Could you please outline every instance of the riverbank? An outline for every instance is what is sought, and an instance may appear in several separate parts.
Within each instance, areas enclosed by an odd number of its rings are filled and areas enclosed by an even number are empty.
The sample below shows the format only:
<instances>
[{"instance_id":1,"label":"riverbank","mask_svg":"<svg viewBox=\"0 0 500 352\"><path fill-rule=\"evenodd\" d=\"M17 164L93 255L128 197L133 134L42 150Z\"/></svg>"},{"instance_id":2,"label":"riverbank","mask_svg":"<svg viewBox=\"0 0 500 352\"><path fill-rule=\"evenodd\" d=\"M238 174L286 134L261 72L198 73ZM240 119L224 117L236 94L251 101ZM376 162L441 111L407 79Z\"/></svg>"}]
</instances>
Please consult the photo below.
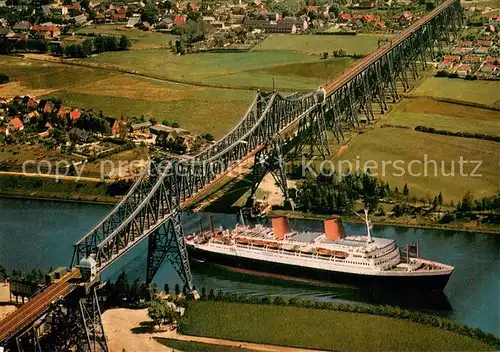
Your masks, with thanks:
<instances>
[{"instance_id":1,"label":"riverbank","mask_svg":"<svg viewBox=\"0 0 500 352\"><path fill-rule=\"evenodd\" d=\"M86 181L75 182L72 180L60 180L57 182L53 179L33 177L29 177L17 175L6 175L0 175L0 197L4 197L26 199L49 200L98 204L116 204L122 198L109 195L109 190L110 184L102 182Z\"/></svg>"},{"instance_id":2,"label":"riverbank","mask_svg":"<svg viewBox=\"0 0 500 352\"><path fill-rule=\"evenodd\" d=\"M455 231L469 232L473 233L478 232L496 234L500 234L500 227L495 227L497 228L476 225L472 226L467 223L459 223L443 224L420 222L409 223L403 222L406 219L396 220L389 220L385 217L375 216L371 216L370 219L373 224L411 228L444 230ZM296 211L284 210L274 210L268 213L267 212L267 217L280 216L286 216L291 219L310 220L322 220L333 216L330 214L315 214ZM342 216L342 218L345 222L356 223L364 223L360 218L353 216Z\"/></svg>"}]
</instances>

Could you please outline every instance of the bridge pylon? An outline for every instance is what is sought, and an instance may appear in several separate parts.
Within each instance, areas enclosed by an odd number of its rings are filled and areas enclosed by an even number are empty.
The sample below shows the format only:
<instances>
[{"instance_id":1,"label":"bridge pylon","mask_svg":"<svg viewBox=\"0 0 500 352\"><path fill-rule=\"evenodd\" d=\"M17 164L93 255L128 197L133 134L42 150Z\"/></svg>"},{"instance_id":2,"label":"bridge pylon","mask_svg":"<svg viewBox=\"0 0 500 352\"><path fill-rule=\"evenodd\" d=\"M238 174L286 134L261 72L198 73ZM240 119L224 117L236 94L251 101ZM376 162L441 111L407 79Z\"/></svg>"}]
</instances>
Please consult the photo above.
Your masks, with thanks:
<instances>
[{"instance_id":1,"label":"bridge pylon","mask_svg":"<svg viewBox=\"0 0 500 352\"><path fill-rule=\"evenodd\" d=\"M175 212L168 220L163 223L149 236L148 243L147 269L146 276L146 283L149 284L153 281L154 277L161 266L166 257L174 268L190 292L194 289L193 281L186 248L180 214L179 212Z\"/></svg>"},{"instance_id":2,"label":"bridge pylon","mask_svg":"<svg viewBox=\"0 0 500 352\"><path fill-rule=\"evenodd\" d=\"M286 150L288 146L281 138L275 137L260 150L255 154L252 172L252 186L250 195L248 200L252 202L256 191L263 178L267 173L271 173L276 184L279 187L283 194L285 199L285 205L292 205L287 183L286 166L285 160Z\"/></svg>"},{"instance_id":3,"label":"bridge pylon","mask_svg":"<svg viewBox=\"0 0 500 352\"><path fill-rule=\"evenodd\" d=\"M297 138L295 142L294 155L298 156L302 155L305 147L309 147L309 153L312 157L315 147L324 159L330 152L328 143L327 128L325 117L325 108L322 104L318 104L316 108L310 113L305 116L299 123Z\"/></svg>"}]
</instances>

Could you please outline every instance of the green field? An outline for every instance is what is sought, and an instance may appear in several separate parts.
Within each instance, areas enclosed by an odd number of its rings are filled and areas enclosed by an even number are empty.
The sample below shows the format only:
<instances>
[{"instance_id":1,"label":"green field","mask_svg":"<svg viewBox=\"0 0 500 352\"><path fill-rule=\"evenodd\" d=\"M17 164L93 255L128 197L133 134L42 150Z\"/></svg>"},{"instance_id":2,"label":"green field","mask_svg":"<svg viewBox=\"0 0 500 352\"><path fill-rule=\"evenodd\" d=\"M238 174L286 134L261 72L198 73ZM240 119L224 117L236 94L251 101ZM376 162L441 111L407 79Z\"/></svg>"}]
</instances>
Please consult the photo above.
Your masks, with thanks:
<instances>
[{"instance_id":1,"label":"green field","mask_svg":"<svg viewBox=\"0 0 500 352\"><path fill-rule=\"evenodd\" d=\"M269 36L262 42L254 47L255 51L277 50L302 52L302 53L319 55L325 51L332 55L333 50L343 49L349 53L354 53L367 54L377 49L379 38L386 38L389 36L369 34L359 34L354 36L342 35L295 35L278 34Z\"/></svg>"},{"instance_id":2,"label":"green field","mask_svg":"<svg viewBox=\"0 0 500 352\"><path fill-rule=\"evenodd\" d=\"M438 135L397 128L375 128L353 138L346 150L341 155L334 158L334 166L338 166L339 160L350 161L354 169L358 158L362 169L364 164L371 169L378 172L377 176L390 183L392 187L397 186L401 189L407 182L412 196L423 198L429 196L435 197L441 191L447 203L452 200L456 203L469 189L477 198L492 195L500 189L500 180L498 176L498 155L500 155L500 143L473 139ZM467 161L482 160L482 164L478 172L483 176L479 177L460 176L460 157ZM463 174L470 174L475 166L471 163L463 165ZM452 162L454 162L454 172L455 176L443 176L442 169L443 164L446 175L452 172ZM424 167L424 160L429 161L426 174ZM365 162L369 160L375 162L378 168ZM437 170L430 161L434 159L437 163ZM403 176L398 167L403 167L405 172ZM383 172L383 162L386 162L385 176ZM402 160L395 166L391 164L397 160ZM409 165L412 160L420 161Z\"/></svg>"},{"instance_id":3,"label":"green field","mask_svg":"<svg viewBox=\"0 0 500 352\"><path fill-rule=\"evenodd\" d=\"M309 77L297 75L294 70L287 70L276 75L267 71L270 69L285 65L303 63L319 63L321 58L290 51L277 51L230 53L212 53L192 54L180 56L173 55L164 50L135 50L124 52L108 52L93 58L85 59L89 62L135 71L141 74L151 75L156 77L194 83L253 88L271 88L274 76L278 88L291 90L298 89L306 90L313 89L324 82L326 78Z\"/></svg>"},{"instance_id":4,"label":"green field","mask_svg":"<svg viewBox=\"0 0 500 352\"><path fill-rule=\"evenodd\" d=\"M244 114L253 98L254 92L248 90L242 91L238 90L198 87L175 84L118 73L111 73L105 70L87 68L2 56L0 58L1 72L7 74L13 82L0 86L0 96L31 95L63 99L64 105L104 111L102 112L111 116L138 117L142 115L148 118L154 118L159 122L166 120L177 122L184 128L194 133L211 133L218 137L224 136Z\"/></svg>"},{"instance_id":5,"label":"green field","mask_svg":"<svg viewBox=\"0 0 500 352\"><path fill-rule=\"evenodd\" d=\"M404 320L372 315L324 310L316 310L304 308L263 305L254 305L219 302L199 302L188 306L185 316L186 323L182 333L188 335L193 335L286 346L341 351L358 351L362 350L379 351L479 351L492 350L489 346L479 341L451 332L430 327Z\"/></svg>"},{"instance_id":6,"label":"green field","mask_svg":"<svg viewBox=\"0 0 500 352\"><path fill-rule=\"evenodd\" d=\"M453 99L472 102L500 107L500 82L494 81L470 81L458 79L453 79L433 77L428 77L411 93L415 95L438 97L442 98Z\"/></svg>"},{"instance_id":7,"label":"green field","mask_svg":"<svg viewBox=\"0 0 500 352\"><path fill-rule=\"evenodd\" d=\"M444 130L455 132L483 133L491 135L500 135L500 111L495 111L436 101L429 99L417 99L405 98L398 104L394 108L388 115L383 117L380 123L388 123L396 125L405 125L413 128L419 125Z\"/></svg>"},{"instance_id":8,"label":"green field","mask_svg":"<svg viewBox=\"0 0 500 352\"><path fill-rule=\"evenodd\" d=\"M226 346L216 345L204 343L190 341L186 341L164 338L154 338L157 342L165 346L179 351L188 352L250 352L253 350L242 348Z\"/></svg>"},{"instance_id":9,"label":"green field","mask_svg":"<svg viewBox=\"0 0 500 352\"><path fill-rule=\"evenodd\" d=\"M125 24L105 24L101 25L97 25L84 27L79 29L75 32L76 34L87 33L118 35L118 36L125 35L132 41L132 49L138 49L168 47L169 40L175 43L175 40L179 37L169 34L150 31L144 31L134 28L125 28Z\"/></svg>"}]
</instances>

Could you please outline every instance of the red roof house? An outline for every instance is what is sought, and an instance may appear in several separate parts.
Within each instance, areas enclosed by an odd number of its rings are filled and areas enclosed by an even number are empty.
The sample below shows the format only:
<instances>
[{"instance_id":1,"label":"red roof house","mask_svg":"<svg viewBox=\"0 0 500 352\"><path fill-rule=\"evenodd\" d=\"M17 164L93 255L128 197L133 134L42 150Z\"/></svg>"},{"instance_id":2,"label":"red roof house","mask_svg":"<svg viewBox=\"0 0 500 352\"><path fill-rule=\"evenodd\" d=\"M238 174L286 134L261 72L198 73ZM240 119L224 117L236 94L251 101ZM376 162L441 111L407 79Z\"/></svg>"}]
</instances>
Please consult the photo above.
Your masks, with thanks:
<instances>
[{"instance_id":1,"label":"red roof house","mask_svg":"<svg viewBox=\"0 0 500 352\"><path fill-rule=\"evenodd\" d=\"M15 130L22 130L24 129L24 125L22 121L17 117L14 117L9 123L11 127Z\"/></svg>"},{"instance_id":2,"label":"red roof house","mask_svg":"<svg viewBox=\"0 0 500 352\"><path fill-rule=\"evenodd\" d=\"M476 43L477 45L485 47L491 47L493 43L492 42L491 40L477 40Z\"/></svg>"},{"instance_id":3,"label":"red roof house","mask_svg":"<svg viewBox=\"0 0 500 352\"><path fill-rule=\"evenodd\" d=\"M70 112L70 119L73 121L75 121L79 119L81 115L80 111L77 109L76 109Z\"/></svg>"},{"instance_id":4,"label":"red roof house","mask_svg":"<svg viewBox=\"0 0 500 352\"><path fill-rule=\"evenodd\" d=\"M182 25L186 23L186 16L182 15L176 15L174 18L174 25Z\"/></svg>"},{"instance_id":5,"label":"red roof house","mask_svg":"<svg viewBox=\"0 0 500 352\"><path fill-rule=\"evenodd\" d=\"M445 55L443 59L446 61L450 61L455 62L455 63L460 61L460 56L458 55Z\"/></svg>"},{"instance_id":6,"label":"red roof house","mask_svg":"<svg viewBox=\"0 0 500 352\"><path fill-rule=\"evenodd\" d=\"M343 22L347 22L351 20L352 18L352 16L348 13L343 13L339 16L339 20Z\"/></svg>"}]
</instances>

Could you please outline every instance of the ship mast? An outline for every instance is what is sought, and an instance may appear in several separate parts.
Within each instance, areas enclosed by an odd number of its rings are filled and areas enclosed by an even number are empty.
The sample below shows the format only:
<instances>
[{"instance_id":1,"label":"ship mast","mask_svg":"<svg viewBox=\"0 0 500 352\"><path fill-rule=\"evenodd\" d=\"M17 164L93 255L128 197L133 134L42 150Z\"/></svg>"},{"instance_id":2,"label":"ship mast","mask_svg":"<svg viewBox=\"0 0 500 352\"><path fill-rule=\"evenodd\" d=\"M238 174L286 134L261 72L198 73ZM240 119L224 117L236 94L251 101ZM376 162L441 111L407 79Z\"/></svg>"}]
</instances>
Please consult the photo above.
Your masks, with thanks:
<instances>
[{"instance_id":1,"label":"ship mast","mask_svg":"<svg viewBox=\"0 0 500 352\"><path fill-rule=\"evenodd\" d=\"M366 209L364 209L365 216L364 217L359 214L353 209L352 208L353 213L364 221L366 226L367 234L367 243L369 243L373 242L371 236L372 223L371 222L368 217L368 210Z\"/></svg>"}]
</instances>

